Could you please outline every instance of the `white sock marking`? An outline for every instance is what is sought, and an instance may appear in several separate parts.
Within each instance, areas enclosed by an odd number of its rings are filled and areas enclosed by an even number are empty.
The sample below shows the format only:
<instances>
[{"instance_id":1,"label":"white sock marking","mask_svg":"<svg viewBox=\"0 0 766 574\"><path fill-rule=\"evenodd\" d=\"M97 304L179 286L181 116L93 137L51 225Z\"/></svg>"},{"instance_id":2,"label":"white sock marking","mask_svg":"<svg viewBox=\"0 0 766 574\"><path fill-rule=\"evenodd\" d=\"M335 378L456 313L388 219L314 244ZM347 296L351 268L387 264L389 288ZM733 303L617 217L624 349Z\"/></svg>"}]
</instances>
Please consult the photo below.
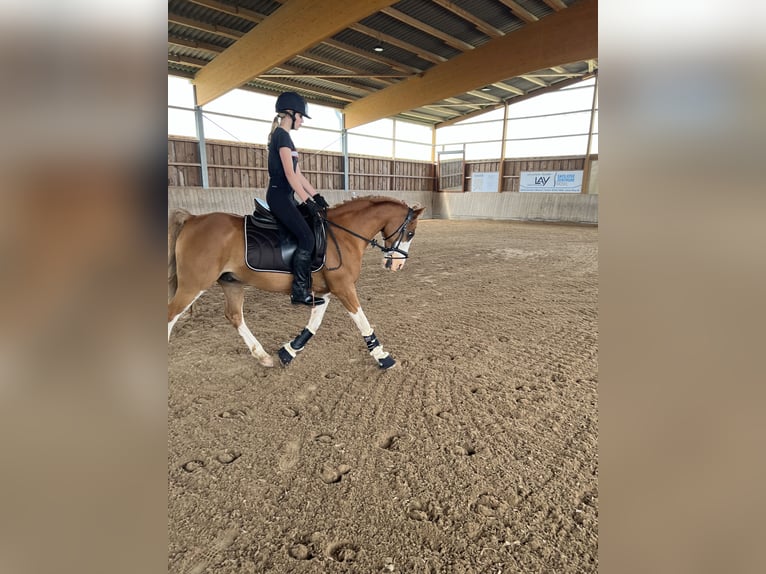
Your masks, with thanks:
<instances>
[{"instance_id":1,"label":"white sock marking","mask_svg":"<svg viewBox=\"0 0 766 574\"><path fill-rule=\"evenodd\" d=\"M248 328L243 318L237 330L238 332L245 342L248 348L255 357L262 357L266 354L265 351L260 343Z\"/></svg>"},{"instance_id":2,"label":"white sock marking","mask_svg":"<svg viewBox=\"0 0 766 574\"><path fill-rule=\"evenodd\" d=\"M312 334L316 334L317 331L322 322L324 315L329 304L330 295L328 294L322 296L325 300L325 303L321 305L315 306L312 309L310 318L308 323L307 328Z\"/></svg>"},{"instance_id":3,"label":"white sock marking","mask_svg":"<svg viewBox=\"0 0 766 574\"><path fill-rule=\"evenodd\" d=\"M172 319L168 323L168 342L173 327L184 312L186 312L197 299L201 296L204 291L200 291L185 308Z\"/></svg>"}]
</instances>

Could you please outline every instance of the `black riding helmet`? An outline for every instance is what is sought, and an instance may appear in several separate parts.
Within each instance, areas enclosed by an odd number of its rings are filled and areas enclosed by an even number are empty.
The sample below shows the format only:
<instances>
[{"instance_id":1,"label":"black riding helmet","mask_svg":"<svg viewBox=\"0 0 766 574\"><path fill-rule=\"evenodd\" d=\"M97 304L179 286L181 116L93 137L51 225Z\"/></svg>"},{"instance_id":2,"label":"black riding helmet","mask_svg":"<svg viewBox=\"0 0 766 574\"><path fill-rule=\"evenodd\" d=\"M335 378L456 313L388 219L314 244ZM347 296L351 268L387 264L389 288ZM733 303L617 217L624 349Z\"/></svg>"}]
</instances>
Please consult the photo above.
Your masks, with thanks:
<instances>
[{"instance_id":1,"label":"black riding helmet","mask_svg":"<svg viewBox=\"0 0 766 574\"><path fill-rule=\"evenodd\" d=\"M304 117L310 119L312 118L307 113L307 104L304 98L295 92L283 92L277 99L275 109L277 113L287 112L289 110L299 113Z\"/></svg>"}]
</instances>

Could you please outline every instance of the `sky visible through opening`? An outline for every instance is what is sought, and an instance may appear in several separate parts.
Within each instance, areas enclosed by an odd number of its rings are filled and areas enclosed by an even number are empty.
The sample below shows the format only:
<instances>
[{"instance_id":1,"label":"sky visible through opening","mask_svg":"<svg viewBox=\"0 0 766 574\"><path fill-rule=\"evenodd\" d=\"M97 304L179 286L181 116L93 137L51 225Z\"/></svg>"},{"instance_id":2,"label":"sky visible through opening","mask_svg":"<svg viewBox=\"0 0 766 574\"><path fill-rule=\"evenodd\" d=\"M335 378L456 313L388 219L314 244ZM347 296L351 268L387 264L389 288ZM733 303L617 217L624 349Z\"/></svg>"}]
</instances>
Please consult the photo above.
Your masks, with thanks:
<instances>
[{"instance_id":1,"label":"sky visible through opening","mask_svg":"<svg viewBox=\"0 0 766 574\"><path fill-rule=\"evenodd\" d=\"M509 107L505 157L510 158L552 156L586 156L593 92L595 80L589 79L567 88L522 101ZM203 106L205 139L253 143L265 145L274 115L275 96L236 89ZM390 119L381 119L348 131L348 152L353 155L364 155L426 161L431 161L432 130L430 126ZM465 159L469 161L501 158L503 108L436 130L436 151L465 150ZM341 111L336 109L309 103L310 118L298 132L292 134L296 147L308 150L341 153ZM168 135L196 137L193 88L189 79L168 75ZM591 154L598 153L598 104L597 100L591 148Z\"/></svg>"}]
</instances>

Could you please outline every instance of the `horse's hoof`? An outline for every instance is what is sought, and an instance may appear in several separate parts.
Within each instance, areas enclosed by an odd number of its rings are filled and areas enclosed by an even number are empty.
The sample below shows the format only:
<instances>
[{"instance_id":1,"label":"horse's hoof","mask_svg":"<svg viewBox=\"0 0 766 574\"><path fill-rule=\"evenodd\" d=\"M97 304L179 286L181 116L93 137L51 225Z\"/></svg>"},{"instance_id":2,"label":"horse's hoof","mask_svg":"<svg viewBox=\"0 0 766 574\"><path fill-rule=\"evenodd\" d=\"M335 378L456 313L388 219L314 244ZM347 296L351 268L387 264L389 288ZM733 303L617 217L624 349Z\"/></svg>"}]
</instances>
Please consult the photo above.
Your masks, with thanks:
<instances>
[{"instance_id":1,"label":"horse's hoof","mask_svg":"<svg viewBox=\"0 0 766 574\"><path fill-rule=\"evenodd\" d=\"M279 349L278 354L280 360L283 366L288 366L291 362L293 360L293 356L283 347Z\"/></svg>"},{"instance_id":2,"label":"horse's hoof","mask_svg":"<svg viewBox=\"0 0 766 574\"><path fill-rule=\"evenodd\" d=\"M380 368L387 370L395 366L396 362L390 355L378 360L378 365L379 363Z\"/></svg>"},{"instance_id":3,"label":"horse's hoof","mask_svg":"<svg viewBox=\"0 0 766 574\"><path fill-rule=\"evenodd\" d=\"M271 356L270 355L266 355L266 356L259 359L259 363L264 367L270 367L268 368L274 367L274 362Z\"/></svg>"}]
</instances>

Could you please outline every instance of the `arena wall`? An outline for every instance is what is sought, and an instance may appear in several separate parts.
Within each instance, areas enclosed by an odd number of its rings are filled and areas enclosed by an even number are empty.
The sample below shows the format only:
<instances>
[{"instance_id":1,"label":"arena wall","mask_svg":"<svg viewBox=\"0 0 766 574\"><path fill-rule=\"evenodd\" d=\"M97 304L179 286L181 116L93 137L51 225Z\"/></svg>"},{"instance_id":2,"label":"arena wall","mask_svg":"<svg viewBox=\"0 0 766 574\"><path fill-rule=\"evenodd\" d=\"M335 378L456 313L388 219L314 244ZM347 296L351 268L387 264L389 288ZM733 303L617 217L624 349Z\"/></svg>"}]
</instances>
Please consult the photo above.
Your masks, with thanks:
<instances>
[{"instance_id":1,"label":"arena wall","mask_svg":"<svg viewBox=\"0 0 766 574\"><path fill-rule=\"evenodd\" d=\"M400 199L409 204L427 207L422 217L441 219L477 219L520 220L598 224L598 195L583 194L527 193L512 192L498 193L437 193L426 191L357 191L353 193L330 190L321 190L322 194L331 205L349 199L354 196L384 195ZM168 188L168 205L170 209L180 207L196 214L214 211L223 211L243 215L252 212L254 197L265 199L265 189L243 188L210 188L173 186Z\"/></svg>"}]
</instances>

